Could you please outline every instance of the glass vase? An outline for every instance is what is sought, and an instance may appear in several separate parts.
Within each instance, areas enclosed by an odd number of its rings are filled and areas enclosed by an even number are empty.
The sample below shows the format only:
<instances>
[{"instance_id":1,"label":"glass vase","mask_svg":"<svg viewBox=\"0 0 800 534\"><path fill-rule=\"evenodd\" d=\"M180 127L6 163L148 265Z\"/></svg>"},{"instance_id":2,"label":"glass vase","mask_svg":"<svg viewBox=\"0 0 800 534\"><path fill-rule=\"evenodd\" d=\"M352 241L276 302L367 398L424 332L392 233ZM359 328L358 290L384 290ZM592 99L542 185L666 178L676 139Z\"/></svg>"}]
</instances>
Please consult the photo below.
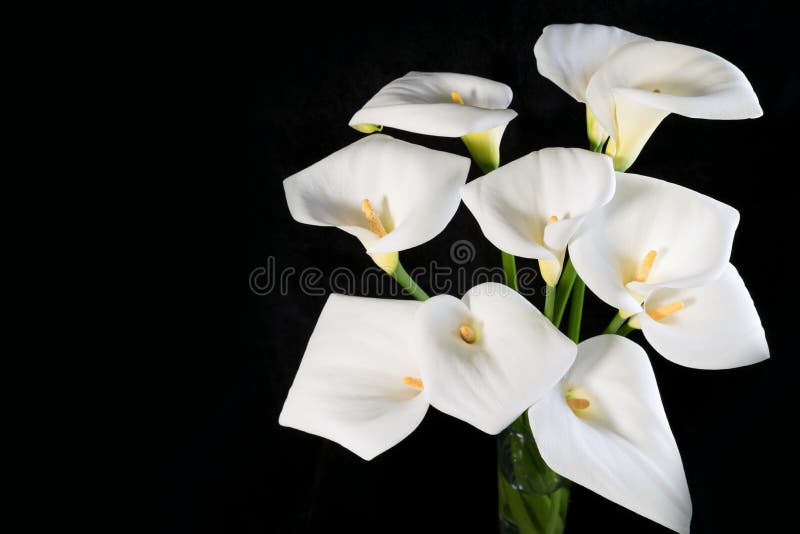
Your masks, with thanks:
<instances>
[{"instance_id":1,"label":"glass vase","mask_svg":"<svg viewBox=\"0 0 800 534\"><path fill-rule=\"evenodd\" d=\"M497 436L497 464L499 517L499 530L501 534L559 534L564 531L569 497L569 481L556 473L546 465L540 454L530 429L527 413L523 414Z\"/></svg>"}]
</instances>

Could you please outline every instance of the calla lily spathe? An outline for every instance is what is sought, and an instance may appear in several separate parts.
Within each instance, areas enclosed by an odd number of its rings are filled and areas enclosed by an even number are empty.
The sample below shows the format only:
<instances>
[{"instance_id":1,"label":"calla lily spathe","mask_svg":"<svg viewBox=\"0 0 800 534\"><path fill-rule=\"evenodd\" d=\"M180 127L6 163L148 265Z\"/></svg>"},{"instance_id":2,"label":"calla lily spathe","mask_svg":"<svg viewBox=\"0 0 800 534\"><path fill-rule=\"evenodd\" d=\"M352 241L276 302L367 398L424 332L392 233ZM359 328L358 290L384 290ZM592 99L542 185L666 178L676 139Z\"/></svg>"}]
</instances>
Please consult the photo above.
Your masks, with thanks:
<instances>
[{"instance_id":1,"label":"calla lily spathe","mask_svg":"<svg viewBox=\"0 0 800 534\"><path fill-rule=\"evenodd\" d=\"M418 426L428 409L427 392L420 381L419 363L406 343L409 328L420 304L416 301L375 299L337 295L329 296L309 341L304 355L279 417L279 424L333 440L368 461L400 442Z\"/></svg>"},{"instance_id":2,"label":"calla lily spathe","mask_svg":"<svg viewBox=\"0 0 800 534\"><path fill-rule=\"evenodd\" d=\"M530 408L528 414L532 431L542 457L550 468L569 479L622 506L678 532L688 532L692 513L692 505L679 451L664 411L653 371L645 351L635 343L620 336L604 335L586 340L579 345L575 364L547 397Z\"/></svg>"},{"instance_id":3,"label":"calla lily spathe","mask_svg":"<svg viewBox=\"0 0 800 534\"><path fill-rule=\"evenodd\" d=\"M530 406L544 396L561 378L574 361L576 350L575 345L557 329L527 300L504 284L484 283L469 290L461 300L445 295L436 296L424 302L417 313L414 332L415 348L431 404L441 411L467 422L489 434L498 434Z\"/></svg>"},{"instance_id":4,"label":"calla lily spathe","mask_svg":"<svg viewBox=\"0 0 800 534\"><path fill-rule=\"evenodd\" d=\"M397 252L423 244L442 231L455 213L460 202L460 188L465 183L470 164L469 159L376 134L355 142L283 181L289 209L294 219L302 223L323 226L335 226L358 238L378 265L391 275L399 264Z\"/></svg>"},{"instance_id":5,"label":"calla lily spathe","mask_svg":"<svg viewBox=\"0 0 800 534\"><path fill-rule=\"evenodd\" d=\"M656 288L688 288L702 286L716 279L726 269L730 256L734 234L739 221L739 211L714 199L678 185L653 178L633 174L617 173L616 190L612 200L587 218L569 245L570 256L578 274L598 297L613 307L632 315L643 311L641 304Z\"/></svg>"},{"instance_id":6,"label":"calla lily spathe","mask_svg":"<svg viewBox=\"0 0 800 534\"><path fill-rule=\"evenodd\" d=\"M548 285L555 286L560 276L568 243L579 228L586 215L609 201L614 194L615 178L611 159L607 156L576 148L547 148L522 157L464 186L461 198L477 220L485 236L499 249L515 256L538 259L542 275Z\"/></svg>"},{"instance_id":7,"label":"calla lily spathe","mask_svg":"<svg viewBox=\"0 0 800 534\"><path fill-rule=\"evenodd\" d=\"M368 461L402 440L420 424L429 404L488 433L497 434L556 384L574 361L577 348L520 295L503 285L490 283L475 286L460 300L442 294L424 302L377 299L332 295L322 311L280 415L280 424L332 439Z\"/></svg>"},{"instance_id":8,"label":"calla lily spathe","mask_svg":"<svg viewBox=\"0 0 800 534\"><path fill-rule=\"evenodd\" d=\"M764 330L752 299L741 277L735 268L730 263L717 279L704 286L692 288L656 288L644 301L644 312L632 317L628 322L633 326L641 328L650 345L666 358L673 362L684 366L701 369L725 369L749 365L770 358Z\"/></svg>"},{"instance_id":9,"label":"calla lily spathe","mask_svg":"<svg viewBox=\"0 0 800 534\"><path fill-rule=\"evenodd\" d=\"M507 85L476 76L452 73L408 72L408 74L387 84L352 117L349 123L355 129L367 133L379 130L384 126L429 135L449 137L461 137L478 165L486 172L499 166L499 145L506 126L518 114L509 108L513 93Z\"/></svg>"},{"instance_id":10,"label":"calla lily spathe","mask_svg":"<svg viewBox=\"0 0 800 534\"><path fill-rule=\"evenodd\" d=\"M546 26L534 49L539 72L587 107L587 124L591 145L598 148L610 136L606 153L614 157L615 168L624 171L630 167L657 126L670 112L694 118L717 119L743 119L760 117L762 113L756 94L746 77L736 66L711 52L675 43L655 41L610 26L579 24Z\"/></svg>"}]
</instances>

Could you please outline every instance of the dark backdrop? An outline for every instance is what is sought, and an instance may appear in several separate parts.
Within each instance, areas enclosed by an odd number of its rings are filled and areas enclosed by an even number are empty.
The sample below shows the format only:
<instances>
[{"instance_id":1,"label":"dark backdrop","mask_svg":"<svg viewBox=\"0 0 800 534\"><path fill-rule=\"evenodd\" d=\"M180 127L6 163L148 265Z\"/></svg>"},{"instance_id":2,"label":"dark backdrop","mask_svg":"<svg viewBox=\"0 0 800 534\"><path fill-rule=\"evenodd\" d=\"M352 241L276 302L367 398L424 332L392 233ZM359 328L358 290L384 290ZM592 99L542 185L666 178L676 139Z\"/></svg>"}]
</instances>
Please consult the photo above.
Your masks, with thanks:
<instances>
[{"instance_id":1,"label":"dark backdrop","mask_svg":"<svg viewBox=\"0 0 800 534\"><path fill-rule=\"evenodd\" d=\"M302 294L296 277L288 281L287 291L258 295L249 290L249 275L275 258L276 269L318 267L327 278L338 265L360 270L372 265L357 241L339 230L301 225L289 217L281 180L362 136L347 126L350 116L384 84L412 70L467 72L507 83L515 92L511 107L520 113L506 130L501 153L506 162L545 146L585 146L584 108L537 72L531 48L545 25L558 22L594 22L615 25L650 37L697 46L718 53L744 70L760 98L765 117L753 121L708 121L669 116L657 130L631 171L677 182L736 206L742 215L732 256L758 305L772 351L772 360L742 369L707 372L678 367L649 350L670 422L682 453L694 505L694 532L758 532L771 530L784 509L776 504L775 474L790 469L792 444L782 430L795 419L780 415L781 408L791 407L796 355L789 345L795 314L794 262L785 256L795 248L794 196L784 189L798 177L790 163L796 151L796 46L788 16L757 3L701 2L593 2L433 3L372 3L360 10L334 6L298 5L256 17L208 36L225 42L223 78L211 80L211 102L216 89L242 120L235 131L221 132L238 142L237 162L212 182L238 191L232 204L203 206L210 220L226 219L227 254L213 259L224 268L201 271L219 277L233 305L208 309L207 328L187 334L198 343L171 356L181 370L169 409L170 424L158 450L162 477L154 487L161 504L161 526L171 532L321 532L333 529L349 532L494 532L496 523L495 439L432 408L419 429L397 446L368 463L334 443L277 425L280 410L325 297ZM661 532L665 529L580 487L572 487L568 532ZM499 265L499 253L484 238L463 204L447 229L433 241L401 255L408 269L435 260L448 265L450 245L461 238L475 244L476 258L467 267ZM599 332L613 313L588 293L583 336ZM461 140L420 136L389 129L388 134L434 148L466 155Z\"/></svg>"}]
</instances>

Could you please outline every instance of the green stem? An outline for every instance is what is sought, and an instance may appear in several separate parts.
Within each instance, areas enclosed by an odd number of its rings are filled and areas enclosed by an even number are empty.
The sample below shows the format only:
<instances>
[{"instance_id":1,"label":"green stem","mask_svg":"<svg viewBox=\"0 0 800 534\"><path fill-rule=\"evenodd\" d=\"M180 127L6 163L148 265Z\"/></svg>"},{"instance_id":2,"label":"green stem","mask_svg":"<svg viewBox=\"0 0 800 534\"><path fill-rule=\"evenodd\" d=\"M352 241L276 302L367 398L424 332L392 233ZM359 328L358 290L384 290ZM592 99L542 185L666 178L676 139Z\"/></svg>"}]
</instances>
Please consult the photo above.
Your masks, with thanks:
<instances>
[{"instance_id":1,"label":"green stem","mask_svg":"<svg viewBox=\"0 0 800 534\"><path fill-rule=\"evenodd\" d=\"M497 436L497 463L500 530L500 534L562 534L565 526L569 494L569 481L560 476L547 466L532 436L527 414L523 414Z\"/></svg>"},{"instance_id":2,"label":"green stem","mask_svg":"<svg viewBox=\"0 0 800 534\"><path fill-rule=\"evenodd\" d=\"M499 505L498 516L507 522L513 524L516 529L520 532L527 532L536 533L538 530L535 520L537 518L525 501L525 496L510 486L498 468L498 489Z\"/></svg>"},{"instance_id":3,"label":"green stem","mask_svg":"<svg viewBox=\"0 0 800 534\"><path fill-rule=\"evenodd\" d=\"M552 322L554 322L554 311L557 293L557 289L553 286L547 285L546 290L544 313L545 317Z\"/></svg>"},{"instance_id":4,"label":"green stem","mask_svg":"<svg viewBox=\"0 0 800 534\"><path fill-rule=\"evenodd\" d=\"M585 290L585 284L579 276L576 276L572 292L572 302L570 307L569 322L567 335L573 342L578 343L580 338L580 330Z\"/></svg>"},{"instance_id":5,"label":"green stem","mask_svg":"<svg viewBox=\"0 0 800 534\"><path fill-rule=\"evenodd\" d=\"M566 496L567 491L562 491L566 488L561 488L553 493L551 499L551 507L549 520L545 530L546 534L556 534L562 532L564 527L564 516L562 516L562 496Z\"/></svg>"},{"instance_id":6,"label":"green stem","mask_svg":"<svg viewBox=\"0 0 800 534\"><path fill-rule=\"evenodd\" d=\"M517 274L515 257L512 255L502 251L502 261L506 279L506 284L512 289L516 291L518 290L517 281Z\"/></svg>"},{"instance_id":7,"label":"green stem","mask_svg":"<svg viewBox=\"0 0 800 534\"><path fill-rule=\"evenodd\" d=\"M627 318L623 317L620 313L617 313L603 332L603 334L612 334L616 333L626 320Z\"/></svg>"},{"instance_id":8,"label":"green stem","mask_svg":"<svg viewBox=\"0 0 800 534\"><path fill-rule=\"evenodd\" d=\"M391 276L413 297L417 300L422 301L427 300L429 297L425 291L418 286L398 261L397 266Z\"/></svg>"},{"instance_id":9,"label":"green stem","mask_svg":"<svg viewBox=\"0 0 800 534\"><path fill-rule=\"evenodd\" d=\"M570 259L568 259L557 286L555 307L553 319L553 324L558 328L561 323L577 274Z\"/></svg>"},{"instance_id":10,"label":"green stem","mask_svg":"<svg viewBox=\"0 0 800 534\"><path fill-rule=\"evenodd\" d=\"M616 334L625 337L635 329L626 323L616 332Z\"/></svg>"}]
</instances>

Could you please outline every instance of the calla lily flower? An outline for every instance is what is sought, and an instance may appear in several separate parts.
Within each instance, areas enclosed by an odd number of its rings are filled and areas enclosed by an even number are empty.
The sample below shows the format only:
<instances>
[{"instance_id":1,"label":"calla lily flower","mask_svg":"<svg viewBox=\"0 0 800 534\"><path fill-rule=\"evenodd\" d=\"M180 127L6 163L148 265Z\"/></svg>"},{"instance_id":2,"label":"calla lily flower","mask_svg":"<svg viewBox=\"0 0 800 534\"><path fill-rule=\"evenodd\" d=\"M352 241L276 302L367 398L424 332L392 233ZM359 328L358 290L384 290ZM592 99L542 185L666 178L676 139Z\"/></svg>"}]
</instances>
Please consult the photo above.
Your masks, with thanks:
<instances>
[{"instance_id":1,"label":"calla lily flower","mask_svg":"<svg viewBox=\"0 0 800 534\"><path fill-rule=\"evenodd\" d=\"M498 434L530 406L548 393L574 362L576 346L546 319L539 311L520 295L505 285L487 282L473 288L460 300L448 295L435 296L421 304L415 320L414 345L430 403L439 410L467 422L489 434Z\"/></svg>"},{"instance_id":2,"label":"calla lily flower","mask_svg":"<svg viewBox=\"0 0 800 534\"><path fill-rule=\"evenodd\" d=\"M689 532L692 505L680 455L663 408L654 374L645 351L635 343L620 336L603 335L586 340L579 345L575 364L547 397L530 408L528 414L532 431L542 457L554 471L612 501L677 532Z\"/></svg>"},{"instance_id":3,"label":"calla lily flower","mask_svg":"<svg viewBox=\"0 0 800 534\"><path fill-rule=\"evenodd\" d=\"M752 364L770 358L764 330L754 304L741 277L735 268L729 264L719 278L707 285L693 288L656 288L644 302L644 312L631 318L628 323L635 328L641 328L650 345L670 361L689 367L703 369L726 369Z\"/></svg>"},{"instance_id":4,"label":"calla lily flower","mask_svg":"<svg viewBox=\"0 0 800 534\"><path fill-rule=\"evenodd\" d=\"M429 406L426 389L423 385L418 362L413 351L407 350L407 335L420 302L414 301L361 298L333 294L329 297L313 332L279 418L279 424L331 439L368 461L395 445L411 433L423 419Z\"/></svg>"},{"instance_id":5,"label":"calla lily flower","mask_svg":"<svg viewBox=\"0 0 800 534\"><path fill-rule=\"evenodd\" d=\"M351 118L349 125L363 133L371 133L385 126L422 134L449 137L461 137L478 165L486 172L499 166L499 145L506 126L518 114L508 108L513 96L511 89L504 84L475 76L451 73L408 72L408 74L387 84Z\"/></svg>"},{"instance_id":6,"label":"calla lily flower","mask_svg":"<svg viewBox=\"0 0 800 534\"><path fill-rule=\"evenodd\" d=\"M466 181L470 163L467 158L426 148L382 135L374 135L355 142L311 166L285 179L283 183L290 212L298 222L320 226L335 226L358 238L377 265L392 275L398 267L398 252L425 243L443 230L455 213L460 202L460 189Z\"/></svg>"},{"instance_id":7,"label":"calla lily flower","mask_svg":"<svg viewBox=\"0 0 800 534\"><path fill-rule=\"evenodd\" d=\"M547 148L524 156L464 186L461 197L475 217L487 239L500 249L515 256L538 259L542 275L548 285L555 286L560 276L568 243L578 230L586 215L608 202L614 194L615 178L611 158L577 148Z\"/></svg>"},{"instance_id":8,"label":"calla lily flower","mask_svg":"<svg viewBox=\"0 0 800 534\"><path fill-rule=\"evenodd\" d=\"M734 233L739 221L739 214L734 208L684 187L657 179L633 174L618 173L614 198L587 218L569 245L570 256L578 274L598 297L610 305L630 315L643 311L642 303L656 288L688 288L702 286L713 281L726 269L730 256Z\"/></svg>"},{"instance_id":9,"label":"calla lily flower","mask_svg":"<svg viewBox=\"0 0 800 534\"><path fill-rule=\"evenodd\" d=\"M332 439L367 460L397 444L419 426L429 404L488 433L497 434L534 403L547 394L574 362L577 347L554 327L522 296L502 284L488 283L473 287L461 300L441 294L424 302L378 299L331 295L321 314L279 418L279 424Z\"/></svg>"},{"instance_id":10,"label":"calla lily flower","mask_svg":"<svg viewBox=\"0 0 800 534\"><path fill-rule=\"evenodd\" d=\"M671 113L697 118L730 120L760 117L763 113L754 90L744 74L734 65L711 52L675 43L656 41L609 26L578 24L546 26L534 49L539 72L587 107L587 125L591 145L597 150L609 136L606 153L614 157L615 169L625 171L632 165L650 136L664 118Z\"/></svg>"}]
</instances>

